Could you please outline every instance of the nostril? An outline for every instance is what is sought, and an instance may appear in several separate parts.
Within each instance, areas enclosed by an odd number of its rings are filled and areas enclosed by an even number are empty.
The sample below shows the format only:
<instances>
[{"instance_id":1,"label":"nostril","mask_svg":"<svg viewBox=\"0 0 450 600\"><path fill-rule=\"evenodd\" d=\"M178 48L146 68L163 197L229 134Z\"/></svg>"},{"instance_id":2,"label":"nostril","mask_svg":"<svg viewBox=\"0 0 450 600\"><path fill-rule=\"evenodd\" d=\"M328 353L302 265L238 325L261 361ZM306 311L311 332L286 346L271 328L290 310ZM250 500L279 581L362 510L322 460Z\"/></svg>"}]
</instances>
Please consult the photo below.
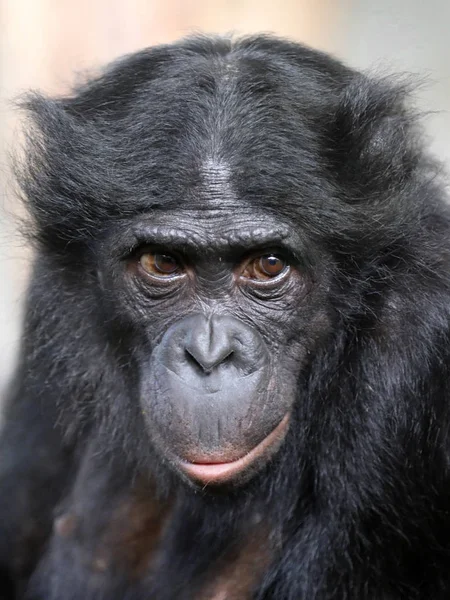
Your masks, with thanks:
<instances>
[{"instance_id":1,"label":"nostril","mask_svg":"<svg viewBox=\"0 0 450 600\"><path fill-rule=\"evenodd\" d=\"M229 363L233 361L234 357L234 351L232 350L222 359L220 364Z\"/></svg>"},{"instance_id":2,"label":"nostril","mask_svg":"<svg viewBox=\"0 0 450 600\"><path fill-rule=\"evenodd\" d=\"M235 343L236 332L234 328L228 326L213 315L211 318L202 317L197 319L198 322L194 323L188 334L184 340L184 346L188 360L191 364L195 363L196 368L200 367L203 373L209 374L215 369L224 363L229 363L235 355L236 348Z\"/></svg>"},{"instance_id":3,"label":"nostril","mask_svg":"<svg viewBox=\"0 0 450 600\"><path fill-rule=\"evenodd\" d=\"M219 355L209 357L197 355L190 348L185 348L186 359L188 363L192 365L195 369L199 369L204 373L209 374L216 368L221 365L232 361L234 352L232 349Z\"/></svg>"},{"instance_id":4,"label":"nostril","mask_svg":"<svg viewBox=\"0 0 450 600\"><path fill-rule=\"evenodd\" d=\"M225 364L231 363L233 360L234 356L234 352L235 351L231 350L227 353L225 353L221 356L211 360L206 366L209 372L214 369Z\"/></svg>"},{"instance_id":5,"label":"nostril","mask_svg":"<svg viewBox=\"0 0 450 600\"><path fill-rule=\"evenodd\" d=\"M197 370L204 372L205 370L203 367L189 350L186 347L185 352L186 358L186 362L192 366Z\"/></svg>"}]
</instances>

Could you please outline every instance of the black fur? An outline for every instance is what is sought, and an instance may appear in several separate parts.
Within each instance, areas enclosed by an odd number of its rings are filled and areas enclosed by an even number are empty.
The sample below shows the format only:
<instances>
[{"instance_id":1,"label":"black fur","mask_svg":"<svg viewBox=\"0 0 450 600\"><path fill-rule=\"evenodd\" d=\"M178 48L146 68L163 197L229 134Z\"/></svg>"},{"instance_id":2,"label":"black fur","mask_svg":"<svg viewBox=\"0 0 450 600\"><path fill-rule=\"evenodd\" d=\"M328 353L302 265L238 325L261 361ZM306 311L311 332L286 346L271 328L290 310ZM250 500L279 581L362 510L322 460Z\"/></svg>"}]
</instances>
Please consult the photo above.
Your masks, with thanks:
<instances>
[{"instance_id":1,"label":"black fur","mask_svg":"<svg viewBox=\"0 0 450 600\"><path fill-rule=\"evenodd\" d=\"M20 176L37 252L29 293L20 363L7 408L0 461L0 576L6 598L52 600L194 600L206 574L229 549L240 545L252 520L261 520L270 532L271 562L252 593L255 600L440 600L450 597L450 479L449 462L450 334L449 213L436 165L426 157L414 114L405 106L406 88L357 73L325 55L299 45L267 37L255 37L234 41L198 37L126 57L68 98L29 97L26 106L31 116L27 163ZM113 293L117 280L99 277L100 267L124 253L122 237L134 218L156 211L171 212L183 203L199 210L204 200L197 194L199 163L211 154L228 163L234 194L232 206L252 207L295 227L313 272L327 296L322 308L331 326L303 368L288 435L276 457L244 487L215 493L185 487L156 455L146 438L134 399L138 376L136 365L146 343ZM173 516L154 566L137 581L118 570L104 578L91 574L79 552L89 553L112 503L150 469L155 477L158 497L174 502ZM51 534L53 518L68 504L85 517L80 534L81 548L64 546Z\"/></svg>"}]
</instances>

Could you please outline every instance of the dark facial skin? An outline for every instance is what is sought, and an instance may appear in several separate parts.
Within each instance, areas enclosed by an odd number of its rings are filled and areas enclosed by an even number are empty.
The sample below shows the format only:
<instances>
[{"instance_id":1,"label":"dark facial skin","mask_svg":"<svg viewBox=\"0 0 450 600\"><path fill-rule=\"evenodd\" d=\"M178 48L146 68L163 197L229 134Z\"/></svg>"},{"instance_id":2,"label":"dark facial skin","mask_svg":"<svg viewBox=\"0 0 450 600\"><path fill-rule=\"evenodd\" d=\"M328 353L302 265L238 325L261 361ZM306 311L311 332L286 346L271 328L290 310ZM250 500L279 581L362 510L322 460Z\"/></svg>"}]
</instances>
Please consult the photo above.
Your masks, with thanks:
<instances>
[{"instance_id":1,"label":"dark facial skin","mask_svg":"<svg viewBox=\"0 0 450 600\"><path fill-rule=\"evenodd\" d=\"M122 300L148 344L139 354L140 373L139 400L147 431L152 443L182 477L201 483L243 482L260 469L281 445L289 425L289 415L295 399L298 378L316 344L328 328L324 306L324 284L312 273L311 257L300 256L301 241L289 224L275 221L270 215L227 204L217 209L212 202L207 210L186 209L169 213L156 213L131 225L125 244L132 248L120 263ZM233 216L238 208L239 220Z\"/></svg>"}]
</instances>

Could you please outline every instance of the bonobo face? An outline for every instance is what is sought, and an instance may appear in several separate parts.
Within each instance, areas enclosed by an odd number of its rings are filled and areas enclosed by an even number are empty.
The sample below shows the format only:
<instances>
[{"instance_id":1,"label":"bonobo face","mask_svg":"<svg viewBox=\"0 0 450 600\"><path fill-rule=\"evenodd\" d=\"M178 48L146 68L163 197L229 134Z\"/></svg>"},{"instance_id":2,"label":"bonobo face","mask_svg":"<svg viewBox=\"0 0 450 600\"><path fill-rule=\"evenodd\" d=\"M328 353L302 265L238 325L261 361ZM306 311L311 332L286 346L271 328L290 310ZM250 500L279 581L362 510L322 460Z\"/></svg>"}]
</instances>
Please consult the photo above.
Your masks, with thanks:
<instances>
[{"instance_id":1,"label":"bonobo face","mask_svg":"<svg viewBox=\"0 0 450 600\"><path fill-rule=\"evenodd\" d=\"M283 443L294 402L299 375L327 328L322 285L313 274L313 258L289 225L273 221L269 215L238 207L231 209L178 210L170 212L156 211L147 220L142 218L131 226L126 243L130 249L122 264L126 307L146 341L139 354L139 398L141 410L151 442L183 478L202 485L243 482L264 465Z\"/></svg>"}]
</instances>

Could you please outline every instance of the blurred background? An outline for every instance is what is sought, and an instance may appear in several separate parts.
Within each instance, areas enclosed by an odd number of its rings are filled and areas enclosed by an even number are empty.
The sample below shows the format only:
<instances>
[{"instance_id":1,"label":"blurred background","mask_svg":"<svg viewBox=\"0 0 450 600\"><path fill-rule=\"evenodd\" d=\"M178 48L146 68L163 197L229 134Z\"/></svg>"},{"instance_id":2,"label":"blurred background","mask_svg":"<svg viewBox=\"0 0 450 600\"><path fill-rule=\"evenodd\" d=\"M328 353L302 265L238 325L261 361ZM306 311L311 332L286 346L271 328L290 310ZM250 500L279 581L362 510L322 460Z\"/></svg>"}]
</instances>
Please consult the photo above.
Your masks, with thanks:
<instances>
[{"instance_id":1,"label":"blurred background","mask_svg":"<svg viewBox=\"0 0 450 600\"><path fill-rule=\"evenodd\" d=\"M450 0L442 0L319 0L0 0L0 332L0 399L14 363L20 332L21 308L31 256L17 234L12 217L18 208L10 187L7 152L17 144L19 116L11 104L12 99L29 88L39 88L50 94L64 93L74 81L117 56L147 46L171 41L193 32L232 33L271 32L294 39L335 54L352 66L379 71L414 72L427 83L418 90L417 103L427 114L425 124L429 133L431 150L450 164Z\"/></svg>"}]
</instances>

